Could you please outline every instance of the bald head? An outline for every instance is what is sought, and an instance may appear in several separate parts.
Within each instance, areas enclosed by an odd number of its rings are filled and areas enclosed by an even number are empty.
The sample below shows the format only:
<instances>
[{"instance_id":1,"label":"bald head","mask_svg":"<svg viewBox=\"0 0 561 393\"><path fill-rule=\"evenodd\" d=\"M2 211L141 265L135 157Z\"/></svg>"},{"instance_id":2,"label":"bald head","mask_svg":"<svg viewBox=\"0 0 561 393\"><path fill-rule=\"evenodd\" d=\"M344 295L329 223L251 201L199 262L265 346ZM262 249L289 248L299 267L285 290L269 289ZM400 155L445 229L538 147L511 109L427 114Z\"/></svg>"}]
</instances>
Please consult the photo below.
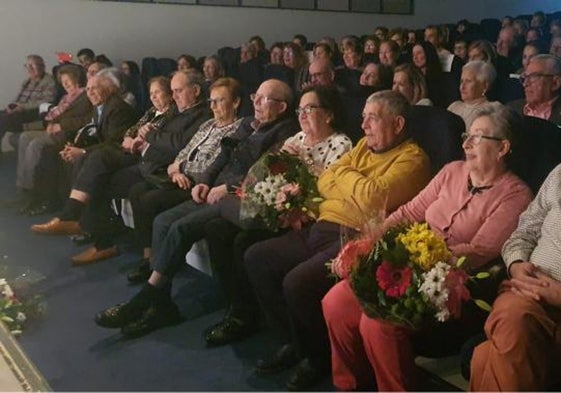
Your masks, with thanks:
<instances>
[{"instance_id":1,"label":"bald head","mask_svg":"<svg viewBox=\"0 0 561 393\"><path fill-rule=\"evenodd\" d=\"M293 95L291 88L284 82L276 79L270 79L263 82L259 87L253 97L253 102L255 113L255 119L262 123L271 123L284 116L285 116L288 109L292 107Z\"/></svg>"},{"instance_id":2,"label":"bald head","mask_svg":"<svg viewBox=\"0 0 561 393\"><path fill-rule=\"evenodd\" d=\"M331 61L325 59L319 58L321 59L316 59L311 62L309 68L309 76L311 84L317 86L317 85L328 86L333 85L335 77L334 67Z\"/></svg>"}]
</instances>

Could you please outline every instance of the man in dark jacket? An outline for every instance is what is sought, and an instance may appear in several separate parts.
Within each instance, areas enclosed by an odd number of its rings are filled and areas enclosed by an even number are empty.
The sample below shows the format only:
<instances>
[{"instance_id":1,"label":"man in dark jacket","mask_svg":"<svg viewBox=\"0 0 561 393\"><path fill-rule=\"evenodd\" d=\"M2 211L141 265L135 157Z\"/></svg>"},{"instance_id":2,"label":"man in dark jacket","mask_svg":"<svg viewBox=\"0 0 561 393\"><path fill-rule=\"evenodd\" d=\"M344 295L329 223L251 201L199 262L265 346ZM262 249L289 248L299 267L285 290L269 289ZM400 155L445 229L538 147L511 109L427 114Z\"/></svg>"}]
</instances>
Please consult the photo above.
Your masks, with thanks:
<instances>
[{"instance_id":1,"label":"man in dark jacket","mask_svg":"<svg viewBox=\"0 0 561 393\"><path fill-rule=\"evenodd\" d=\"M290 87L283 82L276 80L269 80L262 83L256 93L252 97L255 113L254 117L244 120L237 131L231 136L223 139L221 152L192 190L192 199L162 213L156 217L153 227L152 258L151 262L154 269L147 283L141 291L128 302L105 310L96 315L95 320L98 325L109 328L120 328L123 334L129 336L139 336L159 328L180 322L179 310L170 296L172 279L185 262L185 255L194 243L205 236L205 223L219 214L219 201L241 184L242 180L253 163L268 149L280 143L297 131L298 124L290 113L293 99Z\"/></svg>"}]
</instances>

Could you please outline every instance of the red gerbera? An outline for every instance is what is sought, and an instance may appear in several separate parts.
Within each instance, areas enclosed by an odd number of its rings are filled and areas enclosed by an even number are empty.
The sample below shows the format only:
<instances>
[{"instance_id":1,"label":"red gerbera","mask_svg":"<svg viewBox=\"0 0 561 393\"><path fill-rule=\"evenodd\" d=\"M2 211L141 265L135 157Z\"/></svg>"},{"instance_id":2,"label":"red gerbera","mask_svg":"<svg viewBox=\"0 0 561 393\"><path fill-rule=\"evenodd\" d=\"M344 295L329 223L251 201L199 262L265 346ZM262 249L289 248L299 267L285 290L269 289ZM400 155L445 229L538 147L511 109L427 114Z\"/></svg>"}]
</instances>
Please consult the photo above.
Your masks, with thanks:
<instances>
[{"instance_id":1,"label":"red gerbera","mask_svg":"<svg viewBox=\"0 0 561 393\"><path fill-rule=\"evenodd\" d=\"M387 296L397 298L403 296L411 284L412 275L412 271L410 267L397 268L393 267L389 262L383 261L376 271L376 277L378 285L385 293Z\"/></svg>"},{"instance_id":2,"label":"red gerbera","mask_svg":"<svg viewBox=\"0 0 561 393\"><path fill-rule=\"evenodd\" d=\"M279 174L283 174L287 172L289 168L289 164L287 162L280 160L269 163L268 167L271 175L274 176Z\"/></svg>"}]
</instances>

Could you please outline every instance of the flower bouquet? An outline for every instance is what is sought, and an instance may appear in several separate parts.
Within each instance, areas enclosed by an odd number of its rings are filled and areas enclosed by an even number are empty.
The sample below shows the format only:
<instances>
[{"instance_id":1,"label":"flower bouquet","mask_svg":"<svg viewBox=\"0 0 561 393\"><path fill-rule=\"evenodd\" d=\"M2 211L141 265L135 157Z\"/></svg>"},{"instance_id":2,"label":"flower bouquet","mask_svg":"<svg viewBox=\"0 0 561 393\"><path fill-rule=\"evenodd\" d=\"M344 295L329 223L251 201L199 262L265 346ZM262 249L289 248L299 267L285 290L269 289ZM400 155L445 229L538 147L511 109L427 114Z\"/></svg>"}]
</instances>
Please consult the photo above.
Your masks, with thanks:
<instances>
[{"instance_id":1,"label":"flower bouquet","mask_svg":"<svg viewBox=\"0 0 561 393\"><path fill-rule=\"evenodd\" d=\"M454 259L444 240L428 227L426 223L395 226L389 229L378 240L368 237L349 241L331 263L331 271L341 279L348 278L365 314L372 318L383 319L396 324L416 329L435 320L443 322L451 318L459 318L461 314L462 304L471 299L470 291L466 285L469 280L486 278L490 275L484 271L471 278L462 268L466 257ZM482 300L474 300L479 307L489 310L490 306Z\"/></svg>"},{"instance_id":2,"label":"flower bouquet","mask_svg":"<svg viewBox=\"0 0 561 393\"><path fill-rule=\"evenodd\" d=\"M283 152L266 154L253 165L236 194L241 198L240 217L240 223L246 227L263 227L272 231L277 231L281 228L291 227L298 230L306 223L317 219L319 204L322 200L317 189L317 178L308 169L305 163L297 157Z\"/></svg>"},{"instance_id":3,"label":"flower bouquet","mask_svg":"<svg viewBox=\"0 0 561 393\"><path fill-rule=\"evenodd\" d=\"M23 303L15 294L12 288L4 278L0 278L0 319L6 326L14 336L19 336L22 332L26 321L28 320L29 314L36 314L38 311L40 306L38 302L39 298L37 297Z\"/></svg>"}]
</instances>

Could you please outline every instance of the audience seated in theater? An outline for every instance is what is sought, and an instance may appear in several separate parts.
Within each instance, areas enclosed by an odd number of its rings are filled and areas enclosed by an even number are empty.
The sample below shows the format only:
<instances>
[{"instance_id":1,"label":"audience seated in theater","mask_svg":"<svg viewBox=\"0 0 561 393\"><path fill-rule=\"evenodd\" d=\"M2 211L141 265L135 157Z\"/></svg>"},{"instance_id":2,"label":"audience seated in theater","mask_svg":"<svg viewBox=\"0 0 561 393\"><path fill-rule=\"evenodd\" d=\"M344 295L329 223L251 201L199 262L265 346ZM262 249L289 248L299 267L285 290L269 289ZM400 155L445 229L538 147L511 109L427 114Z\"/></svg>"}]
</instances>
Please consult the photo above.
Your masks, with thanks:
<instances>
[{"instance_id":1,"label":"audience seated in theater","mask_svg":"<svg viewBox=\"0 0 561 393\"><path fill-rule=\"evenodd\" d=\"M66 92L58 104L50 109L44 119L46 126L44 130L26 131L20 135L18 146L18 158L16 182L17 188L23 192L24 201L19 214L35 215L42 214L53 208L50 203L51 201L44 200L41 190L36 190L34 184L36 169L40 155L37 149L37 143L33 142L36 138L43 137L48 138L46 134L51 135L79 129L90 121L92 117L92 105L87 96L85 89L86 75L85 71L81 66L69 64L59 68L58 77Z\"/></svg>"},{"instance_id":2,"label":"audience seated in theater","mask_svg":"<svg viewBox=\"0 0 561 393\"><path fill-rule=\"evenodd\" d=\"M269 53L270 51L270 55L269 64L280 65L284 65L283 54L284 44L281 42L275 42L271 47Z\"/></svg>"},{"instance_id":3,"label":"audience seated in theater","mask_svg":"<svg viewBox=\"0 0 561 393\"><path fill-rule=\"evenodd\" d=\"M324 43L316 43L313 49L312 56L314 61L317 60L323 60L332 61L333 59L333 52L331 48L328 44Z\"/></svg>"},{"instance_id":4,"label":"audience seated in theater","mask_svg":"<svg viewBox=\"0 0 561 393\"><path fill-rule=\"evenodd\" d=\"M25 65L27 77L21 85L21 89L16 97L4 110L0 111L0 141L7 131L16 132L22 132L23 128L23 124L39 120L39 105L44 102L49 103L54 103L55 96L56 92L54 79L51 75L45 72L45 64L42 58L37 55L29 55Z\"/></svg>"},{"instance_id":5,"label":"audience seated in theater","mask_svg":"<svg viewBox=\"0 0 561 393\"><path fill-rule=\"evenodd\" d=\"M401 64L394 69L392 90L399 92L404 96L411 105L421 105L432 106L433 104L427 95L427 91L426 82L423 74L418 68L411 64Z\"/></svg>"},{"instance_id":6,"label":"audience seated in theater","mask_svg":"<svg viewBox=\"0 0 561 393\"><path fill-rule=\"evenodd\" d=\"M366 64L360 76L359 82L361 86L367 86L372 88L371 93L382 90L387 90L392 88L392 83L394 71L390 68L383 65L379 63L370 62Z\"/></svg>"},{"instance_id":7,"label":"audience seated in theater","mask_svg":"<svg viewBox=\"0 0 561 393\"><path fill-rule=\"evenodd\" d=\"M295 93L301 92L303 83L308 80L308 61L302 47L292 42L286 44L283 50L283 57L284 65L293 70L294 72L294 79L293 84L291 87Z\"/></svg>"},{"instance_id":8,"label":"audience seated in theater","mask_svg":"<svg viewBox=\"0 0 561 393\"><path fill-rule=\"evenodd\" d=\"M360 83L360 76L362 72L362 45L360 41L357 37L347 37L342 46L343 60L344 66L336 69L335 80L336 84L341 87L343 91L349 92L353 92L359 89Z\"/></svg>"},{"instance_id":9,"label":"audience seated in theater","mask_svg":"<svg viewBox=\"0 0 561 393\"><path fill-rule=\"evenodd\" d=\"M271 358L259 361L255 370L261 373L278 372L298 363L296 370L289 378L286 388L298 391L310 389L330 371L330 358L327 331L321 311L320 300L334 284L334 280L327 275L325 264L338 253L341 245L339 232L344 228L354 234L364 222L364 214L373 210L372 201L379 199L389 191L387 210L392 211L415 196L427 183L430 177L430 166L428 157L407 135L405 129L405 116L410 106L401 94L391 91L382 91L373 94L366 101L363 114L363 128L366 135L356 147L324 171L318 180L319 191L324 200L320 205L320 213L318 221L297 231L292 230L280 237L260 242L250 247L245 254L245 267L256 296L269 326L278 331L283 345Z\"/></svg>"},{"instance_id":10,"label":"audience seated in theater","mask_svg":"<svg viewBox=\"0 0 561 393\"><path fill-rule=\"evenodd\" d=\"M161 173L193 136L198 128L209 116L207 108L202 99L202 75L197 72L176 72L171 83L166 77L158 77L152 80L149 86L153 106L136 125L128 129L120 146L114 145L93 151L85 160L73 183L72 189L61 214L47 223L32 226L32 231L41 234L69 234L76 228L88 230L95 241L94 246L73 257L71 262L75 265L81 265L116 256L118 252L113 242L114 235L110 222L111 215L110 200L116 198L126 198L132 186L150 176L156 176ZM172 90L177 98L174 106L172 99Z\"/></svg>"},{"instance_id":11,"label":"audience seated in theater","mask_svg":"<svg viewBox=\"0 0 561 393\"><path fill-rule=\"evenodd\" d=\"M542 38L540 30L536 29L538 28L531 28L527 30L525 40L526 43L540 41Z\"/></svg>"},{"instance_id":12,"label":"audience seated in theater","mask_svg":"<svg viewBox=\"0 0 561 393\"><path fill-rule=\"evenodd\" d=\"M393 68L399 64L400 51L398 45L394 41L390 40L385 40L380 42L379 53L379 59L380 63L386 66Z\"/></svg>"},{"instance_id":13,"label":"audience seated in theater","mask_svg":"<svg viewBox=\"0 0 561 393\"><path fill-rule=\"evenodd\" d=\"M114 67L109 67L101 70L96 74L99 75L111 74L113 78L117 79L119 84L119 88L118 93L122 100L128 104L133 108L137 108L137 103L135 95L129 90L129 86L126 84L127 78L118 68Z\"/></svg>"},{"instance_id":14,"label":"audience seated in theater","mask_svg":"<svg viewBox=\"0 0 561 393\"><path fill-rule=\"evenodd\" d=\"M241 229L239 219L240 201L238 197L230 195L220 202L221 217L207 222L205 229L214 276L218 279L229 303L226 314L220 322L209 329L205 339L208 345L222 345L245 338L259 329L259 308L243 265L243 256L246 249L254 243L279 235L279 233L257 228ZM341 109L341 99L335 87L314 86L304 89L297 112L302 131L285 141L281 150L297 156L307 165L309 169L319 175L345 153L352 148L351 141L340 131L344 130L344 114Z\"/></svg>"},{"instance_id":15,"label":"audience seated in theater","mask_svg":"<svg viewBox=\"0 0 561 393\"><path fill-rule=\"evenodd\" d=\"M311 86L330 86L334 84L335 80L335 69L333 65L330 60L322 59L314 59L310 64L308 70L309 81L304 84L304 88Z\"/></svg>"},{"instance_id":16,"label":"audience seated in theater","mask_svg":"<svg viewBox=\"0 0 561 393\"><path fill-rule=\"evenodd\" d=\"M531 201L532 193L526 184L508 169L508 157L512 149L513 133L518 116L500 104L488 104L481 107L469 132L465 134L463 146L467 160L453 162L445 166L418 195L387 218L384 224L385 228L401 223L425 222L445 239L454 256L467 256L469 268L478 268L500 256L501 247L516 227L519 216ZM445 351L443 355L451 355L458 351L465 340L481 330L487 314L476 307L464 307L461 318L440 324L435 328L416 331L377 319L372 319L365 315L347 280L339 282L324 298L322 304L331 342L333 382L338 390L370 390L375 387L380 391L413 391L421 389L419 372L414 361L415 354L429 350Z\"/></svg>"},{"instance_id":17,"label":"audience seated in theater","mask_svg":"<svg viewBox=\"0 0 561 393\"><path fill-rule=\"evenodd\" d=\"M447 98L444 95L444 80L441 66L434 46L429 42L426 41L415 44L412 49L411 58L413 63L423 74L425 78L427 86L427 94L435 106L445 107Z\"/></svg>"},{"instance_id":18,"label":"audience seated in theater","mask_svg":"<svg viewBox=\"0 0 561 393\"><path fill-rule=\"evenodd\" d=\"M522 66L516 73L521 76L525 71L528 66L530 59L534 57L539 54L545 54L548 52L543 43L539 42L529 42L524 45L524 48L522 54Z\"/></svg>"},{"instance_id":19,"label":"audience seated in theater","mask_svg":"<svg viewBox=\"0 0 561 393\"><path fill-rule=\"evenodd\" d=\"M333 37L329 36L324 36L317 42L319 43L323 43L328 45L331 49L332 54L331 59L335 66L339 66L343 64L342 58L337 42Z\"/></svg>"},{"instance_id":20,"label":"audience seated in theater","mask_svg":"<svg viewBox=\"0 0 561 393\"><path fill-rule=\"evenodd\" d=\"M498 55L492 43L486 40L475 40L468 47L468 61L482 60L493 65L497 74L497 77L494 85L488 93L488 98L492 100L498 100L504 103L509 100L508 95L504 93L503 88L505 81L509 79L511 73L515 72L515 69L505 57Z\"/></svg>"},{"instance_id":21,"label":"audience seated in theater","mask_svg":"<svg viewBox=\"0 0 561 393\"><path fill-rule=\"evenodd\" d=\"M241 87L235 79L229 78L220 78L210 87L210 105L214 117L203 123L193 137L169 165L165 174L159 178L159 183L151 179L135 184L129 192L129 198L132 206L135 236L139 245L143 250L143 257L138 265L128 276L129 281L134 283L146 281L149 277L151 272L150 267L152 231L152 225L155 217L160 213L190 199L192 186L198 183L199 178L215 159L221 151L223 138L231 136L239 127L242 120L237 113L241 99Z\"/></svg>"},{"instance_id":22,"label":"audience seated in theater","mask_svg":"<svg viewBox=\"0 0 561 393\"><path fill-rule=\"evenodd\" d=\"M499 295L485 324L486 341L475 348L471 364L470 391L558 391L561 380L558 369L561 359L561 337L558 330L561 325L561 241L559 227L559 191L561 187L561 166L557 166L550 173L540 189L536 197L521 216L517 228L502 248L502 256L508 271L508 279L502 283Z\"/></svg>"},{"instance_id":23,"label":"audience seated in theater","mask_svg":"<svg viewBox=\"0 0 561 393\"><path fill-rule=\"evenodd\" d=\"M448 110L456 114L461 117L466 125L466 129L469 128L479 108L489 102L486 95L490 89L496 77L496 73L492 65L480 60L468 62L462 69L460 85L460 90L461 100L454 102L448 106Z\"/></svg>"},{"instance_id":24,"label":"audience seated in theater","mask_svg":"<svg viewBox=\"0 0 561 393\"><path fill-rule=\"evenodd\" d=\"M532 57L525 71L521 76L521 81L524 89L525 99L514 101L508 105L521 114L541 118L552 122L559 125L561 124L561 101L559 98L559 90L561 87L561 59L549 54L543 54Z\"/></svg>"},{"instance_id":25,"label":"audience seated in theater","mask_svg":"<svg viewBox=\"0 0 561 393\"><path fill-rule=\"evenodd\" d=\"M551 38L561 36L561 19L552 19L550 23L549 31Z\"/></svg>"},{"instance_id":26,"label":"audience seated in theater","mask_svg":"<svg viewBox=\"0 0 561 393\"><path fill-rule=\"evenodd\" d=\"M529 27L529 24L527 19L519 17L519 18L514 19L511 26L514 29L515 33L515 39L518 41L523 41L527 31Z\"/></svg>"},{"instance_id":27,"label":"audience seated in theater","mask_svg":"<svg viewBox=\"0 0 561 393\"><path fill-rule=\"evenodd\" d=\"M125 131L137 120L133 109L118 96L119 80L111 73L105 73L93 77L88 80L86 88L88 98L93 106L93 118L91 122L79 130L73 130L66 132L61 132L45 136L50 139L50 143L45 143L41 151L37 170L35 187L48 195L56 194L58 183L63 183L66 188L66 183L77 175L86 159L97 150L118 146L122 142ZM73 234L81 232L76 221L62 221L57 218L52 220L47 224L32 227L33 232L40 232L44 229L47 233L56 231Z\"/></svg>"},{"instance_id":28,"label":"audience seated in theater","mask_svg":"<svg viewBox=\"0 0 561 393\"><path fill-rule=\"evenodd\" d=\"M242 64L250 61L256 58L257 56L257 51L255 46L250 43L243 43L240 47L240 59L239 63Z\"/></svg>"},{"instance_id":29,"label":"audience seated in theater","mask_svg":"<svg viewBox=\"0 0 561 393\"><path fill-rule=\"evenodd\" d=\"M501 21L501 28L504 27L508 26L512 26L513 24L513 17L508 15L506 16L504 16Z\"/></svg>"},{"instance_id":30,"label":"audience seated in theater","mask_svg":"<svg viewBox=\"0 0 561 393\"><path fill-rule=\"evenodd\" d=\"M389 40L389 29L385 26L377 26L374 30L374 35L381 41Z\"/></svg>"},{"instance_id":31,"label":"audience seated in theater","mask_svg":"<svg viewBox=\"0 0 561 393\"><path fill-rule=\"evenodd\" d=\"M152 255L151 260L153 271L144 287L129 301L107 309L97 314L94 319L99 326L110 328L121 328L121 333L126 336L141 336L153 330L177 323L181 320L177 307L171 298L171 287L174 276L185 265L185 255L193 243L205 237L204 227L206 223L220 214L220 206L218 202L240 185L251 165L267 150L295 133L297 125L289 110L292 105L292 92L289 86L277 80L269 80L262 83L253 97L255 116L243 120L237 131L222 144L222 150L214 162L207 168L191 191L192 199L159 214L153 222Z\"/></svg>"},{"instance_id":32,"label":"audience seated in theater","mask_svg":"<svg viewBox=\"0 0 561 393\"><path fill-rule=\"evenodd\" d=\"M460 59L465 64L468 60L468 44L464 37L458 37L454 42L453 51L455 56Z\"/></svg>"},{"instance_id":33,"label":"audience seated in theater","mask_svg":"<svg viewBox=\"0 0 561 393\"><path fill-rule=\"evenodd\" d=\"M90 65L94 62L95 62L95 55L94 51L88 48L84 48L82 49L81 49L77 52L77 56L79 63L83 68L87 70Z\"/></svg>"},{"instance_id":34,"label":"audience seated in theater","mask_svg":"<svg viewBox=\"0 0 561 393\"><path fill-rule=\"evenodd\" d=\"M209 91L209 87L217 80L225 76L224 69L219 59L216 55L206 56L203 65L203 72L205 81L204 86L205 97Z\"/></svg>"},{"instance_id":35,"label":"audience seated in theater","mask_svg":"<svg viewBox=\"0 0 561 393\"><path fill-rule=\"evenodd\" d=\"M95 63L96 62L103 64L106 67L112 67L113 65L113 64L109 58L104 54L99 54L101 55L96 55L95 59Z\"/></svg>"}]
</instances>

